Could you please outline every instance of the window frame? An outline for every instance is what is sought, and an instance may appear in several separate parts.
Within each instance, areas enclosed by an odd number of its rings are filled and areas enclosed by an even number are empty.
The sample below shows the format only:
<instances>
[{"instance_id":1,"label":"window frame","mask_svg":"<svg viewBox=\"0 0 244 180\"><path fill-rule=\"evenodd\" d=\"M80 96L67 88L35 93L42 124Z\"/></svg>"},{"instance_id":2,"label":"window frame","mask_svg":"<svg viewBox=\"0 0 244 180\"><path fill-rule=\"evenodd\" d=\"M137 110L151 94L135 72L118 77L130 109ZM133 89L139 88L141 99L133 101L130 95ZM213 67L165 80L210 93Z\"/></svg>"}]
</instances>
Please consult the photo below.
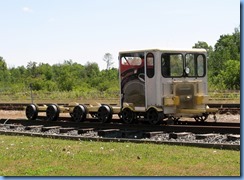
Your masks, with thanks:
<instances>
[{"instance_id":1,"label":"window frame","mask_svg":"<svg viewBox=\"0 0 244 180\"><path fill-rule=\"evenodd\" d=\"M145 63L146 69L146 74L148 78L153 78L155 74L155 58L153 53L147 53L145 62L146 64ZM147 58L152 58L152 62L153 64L151 66L148 64L149 59ZM151 71L148 70L153 70ZM150 68L148 67L150 66Z\"/></svg>"},{"instance_id":2,"label":"window frame","mask_svg":"<svg viewBox=\"0 0 244 180\"><path fill-rule=\"evenodd\" d=\"M167 53L162 53L161 56L161 75L165 78L178 78L183 77L184 73L183 75L184 69L184 56L183 54L179 52L180 53L169 53L165 52ZM170 74L166 76L163 70L163 56L166 55L170 55L168 56L173 55L181 55L182 65L182 74L178 76L171 76ZM170 57L169 59L169 63L168 61L169 65L168 67L170 67Z\"/></svg>"},{"instance_id":3,"label":"window frame","mask_svg":"<svg viewBox=\"0 0 244 180\"><path fill-rule=\"evenodd\" d=\"M197 54L196 60L197 72L197 77L204 77L206 76L207 69L206 62L206 55L204 54ZM201 76L198 74L199 70L198 69L198 57L201 55L203 58L203 75Z\"/></svg>"},{"instance_id":4,"label":"window frame","mask_svg":"<svg viewBox=\"0 0 244 180\"><path fill-rule=\"evenodd\" d=\"M207 59L205 54L201 53L190 52L182 53L178 52L176 53L166 52L161 54L161 75L165 78L180 78L184 77L197 78L202 78L206 76L207 70ZM181 55L182 59L182 75L180 76L171 76L170 73L171 73L169 70L169 75L166 75L163 69L163 56L165 55L169 55L169 58L172 55ZM194 55L194 67L195 75L187 76L186 77L184 70L185 72L186 64L186 58L187 54L191 54ZM198 66L199 62L198 57L201 56L203 57L203 75L199 75L199 71ZM168 63L169 63L167 67L171 68L170 67L170 58Z\"/></svg>"}]
</instances>

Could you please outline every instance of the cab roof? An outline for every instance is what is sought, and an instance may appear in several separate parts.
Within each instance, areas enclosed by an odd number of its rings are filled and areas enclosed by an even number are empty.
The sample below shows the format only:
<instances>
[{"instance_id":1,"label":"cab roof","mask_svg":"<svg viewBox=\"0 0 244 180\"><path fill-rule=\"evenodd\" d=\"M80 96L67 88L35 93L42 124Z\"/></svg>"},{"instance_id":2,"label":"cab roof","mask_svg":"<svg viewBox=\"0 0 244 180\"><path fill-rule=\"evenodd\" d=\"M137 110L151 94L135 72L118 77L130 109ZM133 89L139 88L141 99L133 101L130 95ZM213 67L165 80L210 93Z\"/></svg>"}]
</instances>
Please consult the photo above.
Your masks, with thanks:
<instances>
[{"instance_id":1,"label":"cab roof","mask_svg":"<svg viewBox=\"0 0 244 180\"><path fill-rule=\"evenodd\" d=\"M148 49L136 50L120 51L119 54L135 53L151 52L159 51L160 52L164 52L179 53L189 52L206 53L206 50L201 48L185 49L160 49L154 48L156 49Z\"/></svg>"}]
</instances>

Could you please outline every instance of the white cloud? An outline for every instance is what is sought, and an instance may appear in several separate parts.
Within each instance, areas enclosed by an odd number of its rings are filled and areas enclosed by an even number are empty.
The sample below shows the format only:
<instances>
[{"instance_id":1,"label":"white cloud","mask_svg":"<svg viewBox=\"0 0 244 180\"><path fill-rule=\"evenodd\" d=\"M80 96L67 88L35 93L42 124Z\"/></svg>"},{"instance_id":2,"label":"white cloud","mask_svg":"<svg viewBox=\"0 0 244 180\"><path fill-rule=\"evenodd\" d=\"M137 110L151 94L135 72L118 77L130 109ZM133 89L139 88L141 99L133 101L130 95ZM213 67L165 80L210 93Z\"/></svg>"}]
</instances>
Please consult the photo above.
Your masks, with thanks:
<instances>
[{"instance_id":1,"label":"white cloud","mask_svg":"<svg viewBox=\"0 0 244 180\"><path fill-rule=\"evenodd\" d=\"M30 8L28 7L23 7L22 10L23 12L30 13L34 11Z\"/></svg>"}]
</instances>

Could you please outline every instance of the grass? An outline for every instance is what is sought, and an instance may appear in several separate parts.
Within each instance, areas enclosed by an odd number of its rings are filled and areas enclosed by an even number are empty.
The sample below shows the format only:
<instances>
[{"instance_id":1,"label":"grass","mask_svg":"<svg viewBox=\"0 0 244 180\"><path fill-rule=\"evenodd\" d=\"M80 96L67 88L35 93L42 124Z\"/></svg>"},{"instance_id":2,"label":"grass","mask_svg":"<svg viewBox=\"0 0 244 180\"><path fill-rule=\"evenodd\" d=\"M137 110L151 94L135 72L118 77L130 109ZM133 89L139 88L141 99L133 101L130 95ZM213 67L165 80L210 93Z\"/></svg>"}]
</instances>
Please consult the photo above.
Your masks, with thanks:
<instances>
[{"instance_id":1,"label":"grass","mask_svg":"<svg viewBox=\"0 0 244 180\"><path fill-rule=\"evenodd\" d=\"M73 141L53 139L18 136L10 136L0 135L0 175L3 176L240 176L240 151L221 150L190 147L162 145L148 144L118 143L114 143L78 141Z\"/></svg>"},{"instance_id":2,"label":"grass","mask_svg":"<svg viewBox=\"0 0 244 180\"><path fill-rule=\"evenodd\" d=\"M50 92L40 91L37 91L33 92L33 98L35 103L66 103L73 102L88 103L92 100L96 100L97 102L110 103L119 103L119 91L106 92L92 91L88 92L72 91L62 91ZM232 90L234 91L209 91L209 97L210 103L240 103L240 91L236 90L238 91ZM31 101L31 94L29 90L26 90L22 92L18 92L12 93L14 92L4 90L4 91L0 89L0 96L1 102L8 103L19 102L26 103L30 103Z\"/></svg>"}]
</instances>

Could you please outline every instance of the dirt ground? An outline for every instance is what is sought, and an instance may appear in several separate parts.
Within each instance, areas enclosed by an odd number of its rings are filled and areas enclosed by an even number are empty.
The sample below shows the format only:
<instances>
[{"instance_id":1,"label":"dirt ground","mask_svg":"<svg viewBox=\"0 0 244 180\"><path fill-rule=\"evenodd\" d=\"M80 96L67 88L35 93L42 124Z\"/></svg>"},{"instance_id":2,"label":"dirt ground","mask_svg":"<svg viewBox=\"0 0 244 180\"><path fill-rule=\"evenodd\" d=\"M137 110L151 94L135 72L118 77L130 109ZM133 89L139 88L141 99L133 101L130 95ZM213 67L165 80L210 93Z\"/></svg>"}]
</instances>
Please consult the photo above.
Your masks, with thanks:
<instances>
[{"instance_id":1,"label":"dirt ground","mask_svg":"<svg viewBox=\"0 0 244 180\"><path fill-rule=\"evenodd\" d=\"M0 110L0 119L26 119L25 112L26 111L6 111ZM217 120L217 122L240 122L240 114L233 115L231 114L216 114ZM214 120L213 115L209 115L208 119L206 120L209 122L213 122ZM66 114L62 114L59 116L66 116L66 117L70 115ZM183 120L193 120L188 118L186 119ZM42 114L45 115L45 113Z\"/></svg>"}]
</instances>

